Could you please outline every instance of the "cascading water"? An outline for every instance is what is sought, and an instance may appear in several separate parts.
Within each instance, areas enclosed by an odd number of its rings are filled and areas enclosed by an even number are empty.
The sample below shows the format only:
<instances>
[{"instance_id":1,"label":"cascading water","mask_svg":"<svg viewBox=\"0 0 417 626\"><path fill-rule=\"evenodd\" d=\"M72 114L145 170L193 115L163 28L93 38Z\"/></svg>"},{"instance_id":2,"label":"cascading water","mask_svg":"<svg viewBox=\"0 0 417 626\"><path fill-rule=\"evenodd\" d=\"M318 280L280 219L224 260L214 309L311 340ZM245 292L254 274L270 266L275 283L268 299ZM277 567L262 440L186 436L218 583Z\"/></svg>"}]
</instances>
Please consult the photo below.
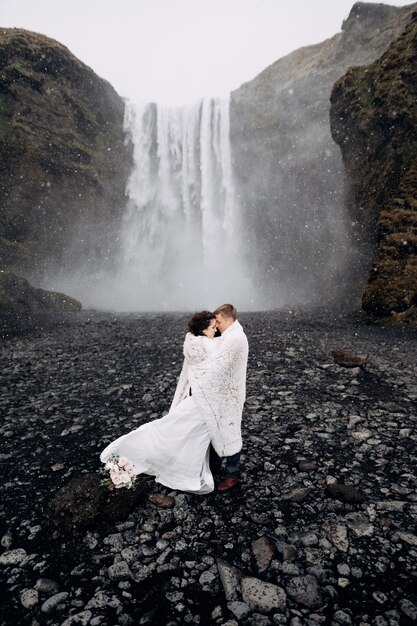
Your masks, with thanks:
<instances>
[{"instance_id":1,"label":"cascading water","mask_svg":"<svg viewBox=\"0 0 417 626\"><path fill-rule=\"evenodd\" d=\"M251 291L242 253L240 215L233 181L229 137L229 104L227 100L208 99L189 106L180 108L163 107L153 104L139 106L127 103L125 119L126 127L134 146L134 166L128 185L129 207L123 221L120 237L122 253L117 289L119 301L125 310L193 310L213 307L224 302L233 302L240 308L250 308Z\"/></svg>"}]
</instances>

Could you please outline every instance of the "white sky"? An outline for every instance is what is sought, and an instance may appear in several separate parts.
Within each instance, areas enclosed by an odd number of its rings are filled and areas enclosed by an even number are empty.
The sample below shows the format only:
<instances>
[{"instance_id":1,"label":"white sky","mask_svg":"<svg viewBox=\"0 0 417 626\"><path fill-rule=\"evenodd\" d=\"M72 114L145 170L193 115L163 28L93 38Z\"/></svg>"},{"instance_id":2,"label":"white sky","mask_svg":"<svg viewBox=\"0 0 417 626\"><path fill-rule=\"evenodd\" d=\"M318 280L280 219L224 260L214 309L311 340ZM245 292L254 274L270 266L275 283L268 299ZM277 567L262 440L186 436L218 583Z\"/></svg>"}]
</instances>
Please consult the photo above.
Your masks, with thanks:
<instances>
[{"instance_id":1,"label":"white sky","mask_svg":"<svg viewBox=\"0 0 417 626\"><path fill-rule=\"evenodd\" d=\"M42 33L57 40L68 47L76 56L113 85L120 95L137 102L155 101L166 104L181 104L193 101L201 97L226 95L241 84L251 79L276 60L302 46L320 42L337 33L353 5L354 0L0 0L0 27L18 27ZM392 0L386 4L400 6L412 4L414 0Z\"/></svg>"}]
</instances>

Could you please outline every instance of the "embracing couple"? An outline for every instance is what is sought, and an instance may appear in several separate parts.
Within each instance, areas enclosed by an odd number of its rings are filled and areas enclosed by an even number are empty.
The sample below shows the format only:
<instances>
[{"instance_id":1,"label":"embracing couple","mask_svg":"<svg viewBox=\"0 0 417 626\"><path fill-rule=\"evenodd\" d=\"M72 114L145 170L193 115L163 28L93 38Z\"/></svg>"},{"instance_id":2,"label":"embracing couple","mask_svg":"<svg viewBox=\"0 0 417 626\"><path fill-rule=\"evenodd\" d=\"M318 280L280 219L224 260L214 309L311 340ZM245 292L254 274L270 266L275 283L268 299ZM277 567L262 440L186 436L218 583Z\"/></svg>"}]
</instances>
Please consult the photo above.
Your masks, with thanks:
<instances>
[{"instance_id":1,"label":"embracing couple","mask_svg":"<svg viewBox=\"0 0 417 626\"><path fill-rule=\"evenodd\" d=\"M245 399L248 350L248 341L242 327L238 321L235 306L225 303L213 312L203 311L195 314L189 321L183 348L184 362L170 410L166 416L143 425L109 444L101 454L100 459L105 463L116 457L125 457L135 475L143 473L154 476L156 481L172 489L202 494L210 493L216 486L218 491L225 492L239 485L239 464L242 445L241 430L242 411Z\"/></svg>"}]
</instances>

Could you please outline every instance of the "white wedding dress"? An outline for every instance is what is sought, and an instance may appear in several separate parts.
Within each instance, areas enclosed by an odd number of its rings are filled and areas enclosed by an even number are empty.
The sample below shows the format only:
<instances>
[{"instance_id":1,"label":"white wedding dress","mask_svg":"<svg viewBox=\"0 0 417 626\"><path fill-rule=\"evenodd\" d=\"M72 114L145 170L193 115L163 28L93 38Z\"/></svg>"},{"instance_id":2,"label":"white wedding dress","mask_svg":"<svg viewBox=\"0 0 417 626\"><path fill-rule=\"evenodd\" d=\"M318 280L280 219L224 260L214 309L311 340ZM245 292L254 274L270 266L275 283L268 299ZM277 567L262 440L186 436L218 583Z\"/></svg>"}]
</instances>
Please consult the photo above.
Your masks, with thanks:
<instances>
[{"instance_id":1,"label":"white wedding dress","mask_svg":"<svg viewBox=\"0 0 417 626\"><path fill-rule=\"evenodd\" d=\"M144 473L155 476L155 481L171 489L202 494L206 494L214 491L214 482L209 466L209 450L210 438L208 429L193 396L187 396L164 417L145 424L115 440L106 447L99 457L104 464L113 455L127 457L134 465L136 474Z\"/></svg>"}]
</instances>

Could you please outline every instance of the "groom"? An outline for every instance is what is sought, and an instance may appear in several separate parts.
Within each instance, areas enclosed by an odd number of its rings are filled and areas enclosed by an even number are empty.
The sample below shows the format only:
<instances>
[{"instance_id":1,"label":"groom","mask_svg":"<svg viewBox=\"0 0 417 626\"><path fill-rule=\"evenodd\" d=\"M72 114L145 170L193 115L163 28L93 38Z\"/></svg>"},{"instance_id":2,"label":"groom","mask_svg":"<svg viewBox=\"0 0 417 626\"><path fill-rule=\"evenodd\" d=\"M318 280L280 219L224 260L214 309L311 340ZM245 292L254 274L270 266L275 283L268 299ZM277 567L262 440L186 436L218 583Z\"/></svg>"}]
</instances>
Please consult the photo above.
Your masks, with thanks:
<instances>
[{"instance_id":1,"label":"groom","mask_svg":"<svg viewBox=\"0 0 417 626\"><path fill-rule=\"evenodd\" d=\"M219 352L221 357L224 361L225 369L228 377L223 380L227 393L228 399L223 404L224 412L222 416L223 428L229 431L224 435L231 435L236 440L238 450L229 456L219 457L212 446L211 450L210 461L214 473L223 466L224 471L222 480L217 486L217 491L226 492L240 484L239 474L240 452L242 446L241 435L241 420L246 391L246 375L248 355L248 342L242 327L238 321L236 308L230 304L223 304L214 311L217 328L221 334ZM233 411L229 415L230 399L234 401Z\"/></svg>"}]
</instances>

